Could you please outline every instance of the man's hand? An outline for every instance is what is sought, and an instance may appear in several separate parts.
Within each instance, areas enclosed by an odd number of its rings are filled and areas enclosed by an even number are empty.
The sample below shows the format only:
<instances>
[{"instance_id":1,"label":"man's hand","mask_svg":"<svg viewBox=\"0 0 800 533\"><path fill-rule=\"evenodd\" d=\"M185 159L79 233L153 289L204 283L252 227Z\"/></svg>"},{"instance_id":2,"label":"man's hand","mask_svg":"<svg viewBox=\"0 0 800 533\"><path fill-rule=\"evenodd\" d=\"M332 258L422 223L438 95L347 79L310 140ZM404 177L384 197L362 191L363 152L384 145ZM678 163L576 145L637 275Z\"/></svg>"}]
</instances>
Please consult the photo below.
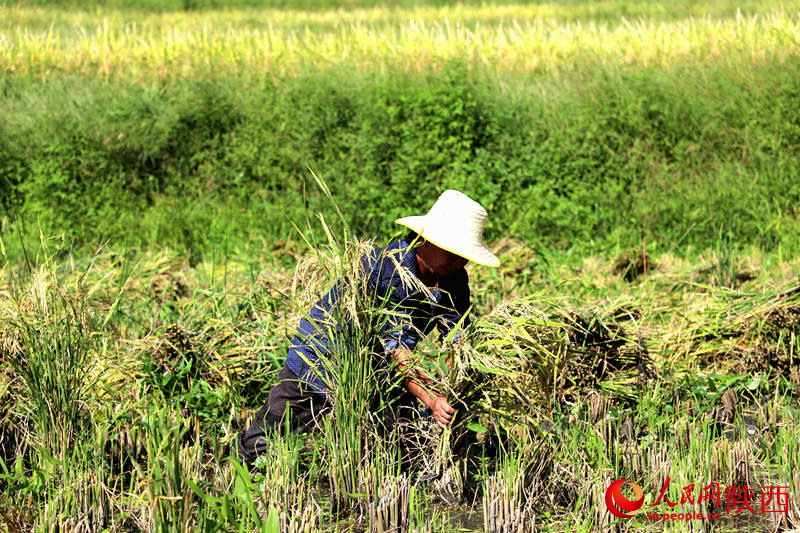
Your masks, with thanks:
<instances>
[{"instance_id":1,"label":"man's hand","mask_svg":"<svg viewBox=\"0 0 800 533\"><path fill-rule=\"evenodd\" d=\"M447 401L444 396L436 396L431 407L433 413L433 417L437 424L443 429L452 421L455 410Z\"/></svg>"},{"instance_id":2,"label":"man's hand","mask_svg":"<svg viewBox=\"0 0 800 533\"><path fill-rule=\"evenodd\" d=\"M433 417L438 426L443 429L449 425L455 413L455 409L447 402L446 398L433 390L432 381L416 364L408 349L398 349L393 352L393 357L397 362L398 368L405 376L403 382L406 388L432 411Z\"/></svg>"}]
</instances>

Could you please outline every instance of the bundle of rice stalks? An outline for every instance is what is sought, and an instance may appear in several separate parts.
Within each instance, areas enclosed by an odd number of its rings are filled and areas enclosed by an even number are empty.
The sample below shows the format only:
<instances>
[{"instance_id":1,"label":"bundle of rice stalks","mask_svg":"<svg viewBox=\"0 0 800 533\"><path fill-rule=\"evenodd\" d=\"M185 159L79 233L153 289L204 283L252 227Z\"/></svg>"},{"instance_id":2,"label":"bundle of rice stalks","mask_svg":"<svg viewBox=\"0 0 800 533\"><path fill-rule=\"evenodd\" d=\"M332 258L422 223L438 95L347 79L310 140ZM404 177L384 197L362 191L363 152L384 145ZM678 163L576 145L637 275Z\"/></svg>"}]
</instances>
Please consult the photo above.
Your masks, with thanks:
<instances>
[{"instance_id":1,"label":"bundle of rice stalks","mask_svg":"<svg viewBox=\"0 0 800 533\"><path fill-rule=\"evenodd\" d=\"M779 293L773 300L770 306L759 315L750 321L748 329L748 336L752 339L749 353L751 358L750 363L757 371L775 370L777 374L785 377L800 388L800 286L796 286L787 291Z\"/></svg>"},{"instance_id":2,"label":"bundle of rice stalks","mask_svg":"<svg viewBox=\"0 0 800 533\"><path fill-rule=\"evenodd\" d=\"M594 391L599 387L619 398L634 399L641 388L647 380L656 376L646 348L641 340L631 340L622 327L612 322L608 322L596 316L589 319L576 313L565 316L568 330L569 344L567 348L568 355L561 361L555 387L560 400L572 403L577 396Z\"/></svg>"},{"instance_id":3,"label":"bundle of rice stalks","mask_svg":"<svg viewBox=\"0 0 800 533\"><path fill-rule=\"evenodd\" d=\"M444 380L452 397L470 412L483 414L495 419L502 419L514 424L521 422L534 423L537 412L548 409L558 365L567 353L569 338L565 323L552 320L553 299L544 301L551 306L544 309L540 299L530 297L501 304L495 310L476 321L467 337L471 341L454 345L452 365Z\"/></svg>"},{"instance_id":4,"label":"bundle of rice stalks","mask_svg":"<svg viewBox=\"0 0 800 533\"><path fill-rule=\"evenodd\" d=\"M675 316L659 335L661 347L674 353L675 358L683 361L696 362L706 369L730 373L771 372L773 377L782 376L800 385L800 286L793 285L786 288L748 292L730 289L715 289L704 293L704 297L684 306L684 313Z\"/></svg>"},{"instance_id":5,"label":"bundle of rice stalks","mask_svg":"<svg viewBox=\"0 0 800 533\"><path fill-rule=\"evenodd\" d=\"M451 395L472 413L481 413L493 419L503 419L513 424L536 423L542 413L549 414L554 404L573 403L578 397L602 388L619 401L635 398L643 383L656 375L641 339L631 340L620 326L596 317L590 319L559 306L559 301L538 295L504 303L492 312L476 321L468 337L471 343L455 344L453 365L446 379Z\"/></svg>"}]
</instances>

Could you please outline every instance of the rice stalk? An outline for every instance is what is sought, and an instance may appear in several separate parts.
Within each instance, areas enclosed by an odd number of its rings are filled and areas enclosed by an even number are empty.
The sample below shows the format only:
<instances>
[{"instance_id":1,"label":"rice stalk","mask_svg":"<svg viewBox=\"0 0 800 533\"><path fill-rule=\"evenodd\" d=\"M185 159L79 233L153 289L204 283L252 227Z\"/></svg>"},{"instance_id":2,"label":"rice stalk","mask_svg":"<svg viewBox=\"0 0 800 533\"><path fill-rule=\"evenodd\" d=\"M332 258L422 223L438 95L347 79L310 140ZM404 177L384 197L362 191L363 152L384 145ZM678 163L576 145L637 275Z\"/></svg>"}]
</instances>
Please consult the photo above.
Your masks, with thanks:
<instances>
[{"instance_id":1,"label":"rice stalk","mask_svg":"<svg viewBox=\"0 0 800 533\"><path fill-rule=\"evenodd\" d=\"M27 414L32 423L35 438L57 458L63 459L72 445L77 432L84 428L87 421L86 405L89 393L98 376L90 370L94 352L94 332L98 329L93 313L88 307L80 286L73 292L60 285L53 272L44 267L33 273L29 287L10 294L8 303L3 306L7 326L11 327L11 341L6 340L0 348L0 359L7 361L24 384L26 393L25 402Z\"/></svg>"},{"instance_id":2,"label":"rice stalk","mask_svg":"<svg viewBox=\"0 0 800 533\"><path fill-rule=\"evenodd\" d=\"M530 458L524 454L524 450L511 450L501 460L496 471L485 479L483 485L483 501L484 531L492 533L520 533L534 530L535 516L530 505L529 494L526 488L525 477Z\"/></svg>"},{"instance_id":3,"label":"rice stalk","mask_svg":"<svg viewBox=\"0 0 800 533\"><path fill-rule=\"evenodd\" d=\"M495 21L486 8L463 6L444 22L430 13L421 21L414 10L378 10L378 14L358 20L345 20L337 12L328 13L327 19L340 19L331 25L295 27L298 13L268 10L257 15L249 11L209 12L198 15L150 15L144 24L130 24L126 18L106 11L103 23L91 23L81 32L72 24L46 25L41 29L28 27L23 21L41 16L41 8L0 7L0 20L5 20L0 60L10 72L44 78L61 71L110 79L124 77L145 80L242 73L266 73L278 77L295 75L309 68L319 69L337 65L352 65L365 70L397 70L417 72L440 67L455 59L471 58L471 68L496 73L569 70L588 63L604 65L668 66L680 63L720 61L753 64L768 56L778 61L791 57L798 40L798 21L795 11L775 9L759 14L742 14L722 18L696 17L667 21L654 19L631 22L623 18L611 22L561 21L533 16L527 6L508 6L508 16ZM393 19L390 23L370 21L376 18ZM471 27L475 20L489 20ZM61 13L68 19L79 15Z\"/></svg>"},{"instance_id":4,"label":"rice stalk","mask_svg":"<svg viewBox=\"0 0 800 533\"><path fill-rule=\"evenodd\" d=\"M369 532L374 533L408 533L410 525L410 484L407 475L401 474L396 477L385 477L375 492L376 497L370 506L368 515L369 521Z\"/></svg>"}]
</instances>

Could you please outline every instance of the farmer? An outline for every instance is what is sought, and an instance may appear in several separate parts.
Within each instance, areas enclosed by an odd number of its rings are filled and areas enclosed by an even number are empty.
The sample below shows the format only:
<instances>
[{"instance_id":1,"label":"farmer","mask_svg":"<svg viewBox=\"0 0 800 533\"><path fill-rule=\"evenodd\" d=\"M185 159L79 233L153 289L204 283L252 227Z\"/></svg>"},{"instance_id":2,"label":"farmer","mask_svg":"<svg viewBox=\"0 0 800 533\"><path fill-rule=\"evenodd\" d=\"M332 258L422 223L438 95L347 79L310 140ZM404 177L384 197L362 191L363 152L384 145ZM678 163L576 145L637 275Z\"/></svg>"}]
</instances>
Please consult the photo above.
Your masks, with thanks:
<instances>
[{"instance_id":1,"label":"farmer","mask_svg":"<svg viewBox=\"0 0 800 533\"><path fill-rule=\"evenodd\" d=\"M442 394L436 392L431 379L413 365L411 355L420 333L426 333L436 327L442 335L448 334L458 325L464 326L469 305L468 277L464 267L468 261L495 268L500 262L482 242L482 233L487 214L483 207L462 193L454 190L444 191L426 215L400 218L396 222L412 230L405 238L373 251L362 259L369 286L375 293L386 297L383 301L405 310L405 322L386 329L378 340L385 354L393 359L404 376L402 385L415 397L429 408L436 423L443 429L451 422L455 411ZM282 431L288 406L290 430L295 433L303 432L315 424L320 414L328 408L325 364L336 364L325 356L333 351L330 338L317 326L331 316L331 309L336 307L341 293L341 286L339 282L312 309L302 320L289 348L284 368L279 372L277 384L272 388L265 403L248 429L237 436L238 455L251 464L270 444L267 433L273 430ZM418 287L428 287L427 296L408 282L408 274L415 275ZM456 330L454 340L460 335Z\"/></svg>"}]
</instances>

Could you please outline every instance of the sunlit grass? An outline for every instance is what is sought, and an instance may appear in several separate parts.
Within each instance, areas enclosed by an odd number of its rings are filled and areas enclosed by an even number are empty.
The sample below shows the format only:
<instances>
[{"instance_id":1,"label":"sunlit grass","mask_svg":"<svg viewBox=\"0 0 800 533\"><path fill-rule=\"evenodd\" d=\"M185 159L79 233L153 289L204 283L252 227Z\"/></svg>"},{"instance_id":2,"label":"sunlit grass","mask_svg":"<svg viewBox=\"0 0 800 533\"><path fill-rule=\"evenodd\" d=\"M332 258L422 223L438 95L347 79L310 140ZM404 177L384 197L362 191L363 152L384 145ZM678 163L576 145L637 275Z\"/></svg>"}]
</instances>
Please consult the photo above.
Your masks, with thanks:
<instances>
[{"instance_id":1,"label":"sunlit grass","mask_svg":"<svg viewBox=\"0 0 800 533\"><path fill-rule=\"evenodd\" d=\"M413 21L431 22L446 19L456 20L466 24L493 24L505 21L551 20L557 22L597 21L619 23L623 20L647 19L664 22L696 17L726 18L741 13L745 15L763 15L778 10L789 12L796 11L800 5L796 0L768 2L761 0L735 1L727 0L662 3L622 0L607 0L588 2L487 3L478 5L458 3L442 6L397 7L380 3L374 7L338 8L332 5L323 10L279 9L261 7L191 11L163 9L154 12L136 7L124 9L101 7L82 9L53 6L39 7L22 3L0 2L0 8L5 16L0 22L0 29L21 25L36 29L56 28L60 31L84 29L89 32L95 31L102 20L109 20L115 25L134 22L152 28L164 28L178 24L190 24L193 19L223 20L237 27L249 29L277 26L315 28L340 25L344 23L394 24Z\"/></svg>"},{"instance_id":2,"label":"sunlit grass","mask_svg":"<svg viewBox=\"0 0 800 533\"><path fill-rule=\"evenodd\" d=\"M354 12L211 11L198 14L173 13L131 17L126 12L57 13L51 25L42 28L43 11L35 8L0 7L0 63L4 71L46 77L62 73L147 80L217 73L237 73L255 76L288 76L309 68L317 69L345 65L370 70L398 69L412 72L441 65L452 60L467 60L474 68L491 73L509 72L532 73L560 71L585 64L655 66L712 60L743 65L767 60L778 61L797 52L800 41L800 17L795 4L761 13L737 13L728 17L691 16L674 20L620 17L606 21L587 20L564 21L538 6L420 8L406 11L377 8Z\"/></svg>"}]
</instances>

